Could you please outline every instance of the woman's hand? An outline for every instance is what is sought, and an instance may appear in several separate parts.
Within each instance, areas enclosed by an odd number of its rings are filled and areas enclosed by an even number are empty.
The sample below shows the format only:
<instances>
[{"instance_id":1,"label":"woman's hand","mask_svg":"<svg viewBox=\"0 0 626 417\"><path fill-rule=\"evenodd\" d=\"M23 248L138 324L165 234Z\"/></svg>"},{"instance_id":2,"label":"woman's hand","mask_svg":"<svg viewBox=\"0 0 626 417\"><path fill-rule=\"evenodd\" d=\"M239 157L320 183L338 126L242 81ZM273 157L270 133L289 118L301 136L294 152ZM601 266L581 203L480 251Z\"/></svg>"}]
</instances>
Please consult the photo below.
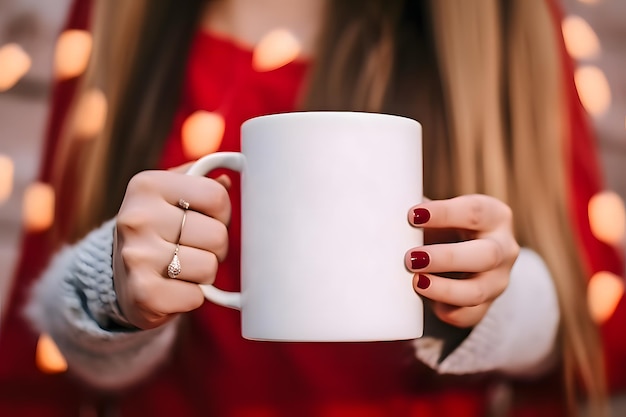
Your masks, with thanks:
<instances>
[{"instance_id":1,"label":"woman's hand","mask_svg":"<svg viewBox=\"0 0 626 417\"><path fill-rule=\"evenodd\" d=\"M425 228L425 241L437 234L434 239L437 243L411 249L406 255L406 266L414 273L413 286L417 293L433 301L432 306L437 317L443 321L458 327L470 327L476 325L483 317L491 304L507 287L512 266L519 252L519 247L513 235L511 210L507 205L496 199L485 195L467 195L447 200L429 201L413 207L409 213L409 222L415 226ZM449 237L451 231L456 236L453 242ZM442 236L448 234L447 238L442 241ZM438 243L446 240L451 243Z\"/></svg>"},{"instance_id":2,"label":"woman's hand","mask_svg":"<svg viewBox=\"0 0 626 417\"><path fill-rule=\"evenodd\" d=\"M189 176L174 171L145 171L134 176L129 183L117 219L113 254L114 284L121 312L130 323L142 329L154 328L164 323L179 313L194 310L203 304L205 298L197 284L213 284L219 262L227 255L228 237L227 227L231 214L230 200L223 183L205 177ZM178 257L181 265L180 274L174 279L168 277L167 268L173 257L177 242L179 243ZM184 209L179 206L180 198L189 203L184 225L181 230Z\"/></svg>"}]
</instances>

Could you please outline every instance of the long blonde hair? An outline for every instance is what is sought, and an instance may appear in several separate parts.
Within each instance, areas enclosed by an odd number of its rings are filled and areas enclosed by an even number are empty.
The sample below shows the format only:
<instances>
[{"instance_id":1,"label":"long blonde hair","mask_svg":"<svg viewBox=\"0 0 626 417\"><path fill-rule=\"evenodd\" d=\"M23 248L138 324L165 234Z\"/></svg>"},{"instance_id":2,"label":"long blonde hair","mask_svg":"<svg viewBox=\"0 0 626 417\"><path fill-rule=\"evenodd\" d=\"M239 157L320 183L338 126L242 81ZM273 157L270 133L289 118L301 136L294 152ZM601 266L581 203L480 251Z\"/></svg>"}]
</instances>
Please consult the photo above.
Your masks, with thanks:
<instances>
[{"instance_id":1,"label":"long blonde hair","mask_svg":"<svg viewBox=\"0 0 626 417\"><path fill-rule=\"evenodd\" d=\"M546 2L541 0L448 0L414 1L346 0L329 2L327 17L302 107L309 109L349 109L403 114L418 119L424 124L425 150L425 192L434 199L469 193L483 193L497 197L511 205L515 214L515 233L520 244L538 252L549 266L558 292L561 311L561 346L571 411L575 410L575 379L582 378L595 416L604 414L605 387L599 336L587 310L585 273L578 259L568 206L566 175L567 127L557 28ZM171 100L181 81L185 52L182 41L190 39L201 2L159 2L160 7L147 7L148 1L107 0L98 2L95 32L95 52L82 89L99 86L108 98L109 112L104 130L95 141L76 147L70 122L59 155L64 162L77 156L88 172L83 181L68 181L63 162L59 173L57 187L77 187L78 214L73 236L80 236L101 221L116 214L127 180L136 172L153 166L169 127L174 108L162 108L165 98ZM162 68L148 80L144 80L146 68ZM174 10L184 3L189 5L173 19ZM128 144L128 155L119 153ZM161 54L153 54L157 44Z\"/></svg>"},{"instance_id":2,"label":"long blonde hair","mask_svg":"<svg viewBox=\"0 0 626 417\"><path fill-rule=\"evenodd\" d=\"M534 249L543 257L550 269L558 293L561 313L562 346L566 381L572 413L576 406L573 402L576 378L580 377L588 390L591 415L607 414L602 354L598 331L590 316L586 302L586 275L577 253L568 203L566 169L568 122L565 109L561 57L554 19L544 1L512 1L504 11L497 0L485 0L478 2L448 1L432 1L443 77L452 117L452 133L462 181L456 191L462 194L479 191L499 197L510 204L515 214L515 233L520 244ZM497 17L502 14L509 15L506 29ZM506 45L497 44L501 38Z\"/></svg>"}]
</instances>

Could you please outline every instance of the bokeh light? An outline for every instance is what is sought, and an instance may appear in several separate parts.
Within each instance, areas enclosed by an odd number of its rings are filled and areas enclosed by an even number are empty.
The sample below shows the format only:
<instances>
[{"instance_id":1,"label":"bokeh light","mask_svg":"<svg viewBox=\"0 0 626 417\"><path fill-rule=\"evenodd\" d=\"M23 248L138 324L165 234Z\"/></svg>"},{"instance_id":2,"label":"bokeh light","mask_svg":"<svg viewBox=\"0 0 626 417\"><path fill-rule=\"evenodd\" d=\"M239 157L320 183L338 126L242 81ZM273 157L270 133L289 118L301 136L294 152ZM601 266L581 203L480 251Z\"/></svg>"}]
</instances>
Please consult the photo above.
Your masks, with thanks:
<instances>
[{"instance_id":1,"label":"bokeh light","mask_svg":"<svg viewBox=\"0 0 626 417\"><path fill-rule=\"evenodd\" d=\"M24 194L23 211L23 219L26 230L36 232L47 230L52 225L54 217L54 210L55 194L53 188L48 184L36 182L29 185L26 189Z\"/></svg>"},{"instance_id":2,"label":"bokeh light","mask_svg":"<svg viewBox=\"0 0 626 417\"><path fill-rule=\"evenodd\" d=\"M13 161L9 156L0 154L0 204L4 203L10 196L13 190L14 174L15 169Z\"/></svg>"},{"instance_id":3,"label":"bokeh light","mask_svg":"<svg viewBox=\"0 0 626 417\"><path fill-rule=\"evenodd\" d=\"M77 137L83 139L91 139L101 132L105 123L107 111L107 101L105 96L101 89L93 88L84 92L78 104L75 122L75 132Z\"/></svg>"},{"instance_id":4,"label":"bokeh light","mask_svg":"<svg viewBox=\"0 0 626 417\"><path fill-rule=\"evenodd\" d=\"M29 55L18 44L12 43L8 43L0 48L0 92L8 90L14 86L28 71L32 65L32 61Z\"/></svg>"},{"instance_id":5,"label":"bokeh light","mask_svg":"<svg viewBox=\"0 0 626 417\"><path fill-rule=\"evenodd\" d=\"M570 15L565 18L562 23L562 30L567 50L571 56L577 59L587 59L595 57L600 53L600 43L598 37L590 25L581 16Z\"/></svg>"},{"instance_id":6,"label":"bokeh light","mask_svg":"<svg viewBox=\"0 0 626 417\"><path fill-rule=\"evenodd\" d=\"M610 106L611 102L611 93L608 81L603 71L598 67L590 65L586 65L575 70L575 83L582 102L586 110L592 115L597 116L604 114Z\"/></svg>"},{"instance_id":7,"label":"bokeh light","mask_svg":"<svg viewBox=\"0 0 626 417\"><path fill-rule=\"evenodd\" d=\"M88 31L72 29L64 31L59 37L56 45L54 63L55 74L58 79L66 79L75 77L80 75L85 71L90 57L92 46L92 36Z\"/></svg>"},{"instance_id":8,"label":"bokeh light","mask_svg":"<svg viewBox=\"0 0 626 417\"><path fill-rule=\"evenodd\" d=\"M182 132L181 130L183 150L186 156L191 159L196 159L207 154L217 151L223 139L225 124L224 118L218 113L199 110L187 117L182 126Z\"/></svg>"},{"instance_id":9,"label":"bokeh light","mask_svg":"<svg viewBox=\"0 0 626 417\"><path fill-rule=\"evenodd\" d=\"M49 335L45 334L41 334L38 340L36 351L36 364L38 369L44 373L51 374L65 372L68 366L66 361L55 343Z\"/></svg>"},{"instance_id":10,"label":"bokeh light","mask_svg":"<svg viewBox=\"0 0 626 417\"><path fill-rule=\"evenodd\" d=\"M601 323L609 319L615 310L624 292L624 283L623 279L612 273L605 271L601 271L593 275L588 284L588 307L593 318L597 323Z\"/></svg>"},{"instance_id":11,"label":"bokeh light","mask_svg":"<svg viewBox=\"0 0 626 417\"><path fill-rule=\"evenodd\" d=\"M611 244L618 244L623 241L626 224L626 214L623 200L617 193L610 191L603 191L593 196L588 203L588 213L591 230L594 236L601 241Z\"/></svg>"},{"instance_id":12,"label":"bokeh light","mask_svg":"<svg viewBox=\"0 0 626 417\"><path fill-rule=\"evenodd\" d=\"M283 66L291 62L297 58L301 51L301 44L297 38L289 31L284 29L275 29L264 36L255 47L253 55L253 68L257 71L262 72L274 70Z\"/></svg>"}]
</instances>

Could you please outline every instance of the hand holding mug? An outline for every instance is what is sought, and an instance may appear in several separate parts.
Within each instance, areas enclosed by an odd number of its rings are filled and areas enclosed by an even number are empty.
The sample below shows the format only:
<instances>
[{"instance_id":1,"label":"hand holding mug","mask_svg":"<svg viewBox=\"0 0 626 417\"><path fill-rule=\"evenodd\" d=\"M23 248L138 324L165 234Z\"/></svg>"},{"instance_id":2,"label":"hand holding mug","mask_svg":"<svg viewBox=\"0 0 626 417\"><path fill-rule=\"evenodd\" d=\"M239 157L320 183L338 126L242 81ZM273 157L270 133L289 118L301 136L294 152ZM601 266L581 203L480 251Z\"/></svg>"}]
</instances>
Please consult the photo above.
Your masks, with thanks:
<instances>
[{"instance_id":1,"label":"hand holding mug","mask_svg":"<svg viewBox=\"0 0 626 417\"><path fill-rule=\"evenodd\" d=\"M145 171L134 176L130 181L116 221L116 234L113 253L114 285L120 310L130 324L145 329L159 326L180 313L197 309L204 301L204 296L197 284L210 284L214 281L219 262L225 258L228 248L227 226L231 215L230 201L226 189L217 181L208 178L188 176L180 172L164 171ZM168 265L175 251L182 267L175 280L168 276ZM180 206L181 190L194 190L185 194L185 202L189 204L188 210Z\"/></svg>"},{"instance_id":2,"label":"hand holding mug","mask_svg":"<svg viewBox=\"0 0 626 417\"><path fill-rule=\"evenodd\" d=\"M470 327L476 325L483 317L491 304L504 290L508 284L511 269L519 252L519 247L513 235L512 214L509 207L497 199L483 195L466 195L447 200L428 201L413 208L409 213L409 221L414 225L425 228L427 235L429 230L440 231L444 229L450 230L462 235L463 241L434 244L414 248L407 252L405 261L408 268L414 273L413 284L416 292L434 301L432 306L436 315L443 321L458 327ZM441 274L462 272L466 276L460 279L442 276Z\"/></svg>"}]
</instances>

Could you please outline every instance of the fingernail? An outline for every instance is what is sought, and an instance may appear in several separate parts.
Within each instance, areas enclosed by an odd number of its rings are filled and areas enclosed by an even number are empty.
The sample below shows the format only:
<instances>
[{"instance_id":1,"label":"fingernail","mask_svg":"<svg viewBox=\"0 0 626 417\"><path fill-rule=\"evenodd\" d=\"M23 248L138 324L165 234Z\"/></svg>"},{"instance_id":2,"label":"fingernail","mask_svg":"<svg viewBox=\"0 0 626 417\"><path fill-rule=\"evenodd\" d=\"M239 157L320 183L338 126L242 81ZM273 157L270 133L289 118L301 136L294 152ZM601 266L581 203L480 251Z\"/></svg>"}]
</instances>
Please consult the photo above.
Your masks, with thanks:
<instances>
[{"instance_id":1,"label":"fingernail","mask_svg":"<svg viewBox=\"0 0 626 417\"><path fill-rule=\"evenodd\" d=\"M429 265L430 259L428 253L421 251L415 251L410 253L410 257L411 265L412 269L422 269Z\"/></svg>"},{"instance_id":2,"label":"fingernail","mask_svg":"<svg viewBox=\"0 0 626 417\"><path fill-rule=\"evenodd\" d=\"M427 289L430 285L431 281L430 280L426 275L420 274L419 274L418 278L417 287L421 289Z\"/></svg>"},{"instance_id":3,"label":"fingernail","mask_svg":"<svg viewBox=\"0 0 626 417\"><path fill-rule=\"evenodd\" d=\"M430 218L430 211L424 208L415 208L413 212L414 216L413 223L416 224L422 224L427 222Z\"/></svg>"}]
</instances>

